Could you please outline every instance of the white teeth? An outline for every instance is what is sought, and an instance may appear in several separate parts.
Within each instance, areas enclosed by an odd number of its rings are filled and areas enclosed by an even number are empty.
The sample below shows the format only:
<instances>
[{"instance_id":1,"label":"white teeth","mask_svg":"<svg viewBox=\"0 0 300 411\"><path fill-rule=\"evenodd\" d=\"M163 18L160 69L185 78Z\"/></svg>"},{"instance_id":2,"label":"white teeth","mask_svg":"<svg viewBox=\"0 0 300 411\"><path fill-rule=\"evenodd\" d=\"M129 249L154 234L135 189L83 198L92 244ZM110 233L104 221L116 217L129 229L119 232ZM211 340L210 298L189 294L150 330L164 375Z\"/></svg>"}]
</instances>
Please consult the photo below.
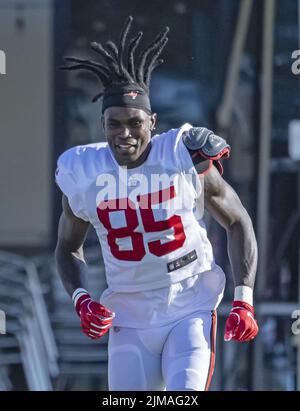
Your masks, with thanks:
<instances>
[{"instance_id":1,"label":"white teeth","mask_svg":"<svg viewBox=\"0 0 300 411\"><path fill-rule=\"evenodd\" d=\"M131 151L135 149L135 146L133 145L118 145L117 147L121 150Z\"/></svg>"}]
</instances>

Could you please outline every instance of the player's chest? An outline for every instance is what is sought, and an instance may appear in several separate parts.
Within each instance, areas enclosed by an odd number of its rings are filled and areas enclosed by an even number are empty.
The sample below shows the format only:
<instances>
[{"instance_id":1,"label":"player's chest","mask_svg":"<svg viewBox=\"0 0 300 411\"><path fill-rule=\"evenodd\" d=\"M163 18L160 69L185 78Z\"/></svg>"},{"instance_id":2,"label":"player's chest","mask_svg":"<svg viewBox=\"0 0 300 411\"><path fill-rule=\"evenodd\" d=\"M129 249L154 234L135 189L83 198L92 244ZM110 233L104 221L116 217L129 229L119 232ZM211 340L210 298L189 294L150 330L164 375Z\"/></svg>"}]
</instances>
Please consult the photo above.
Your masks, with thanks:
<instances>
[{"instance_id":1,"label":"player's chest","mask_svg":"<svg viewBox=\"0 0 300 411\"><path fill-rule=\"evenodd\" d=\"M160 166L132 171L121 169L108 172L95 177L89 184L85 193L85 204L90 221L96 230L114 230L128 227L136 232L153 232L161 226L167 227L172 224L172 218L176 215L183 219L188 218L194 208L195 198L195 191L192 183L188 176L180 174L171 169L167 170Z\"/></svg>"}]
</instances>

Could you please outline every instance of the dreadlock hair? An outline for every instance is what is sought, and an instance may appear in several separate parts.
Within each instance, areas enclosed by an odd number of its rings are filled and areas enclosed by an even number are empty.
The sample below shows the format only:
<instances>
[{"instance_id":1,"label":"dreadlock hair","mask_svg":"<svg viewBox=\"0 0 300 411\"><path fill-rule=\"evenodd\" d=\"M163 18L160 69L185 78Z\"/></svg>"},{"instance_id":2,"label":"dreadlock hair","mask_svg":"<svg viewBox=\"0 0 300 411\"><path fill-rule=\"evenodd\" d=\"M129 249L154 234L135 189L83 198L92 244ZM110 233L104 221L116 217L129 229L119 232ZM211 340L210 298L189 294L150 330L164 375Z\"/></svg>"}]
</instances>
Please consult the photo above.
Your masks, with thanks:
<instances>
[{"instance_id":1,"label":"dreadlock hair","mask_svg":"<svg viewBox=\"0 0 300 411\"><path fill-rule=\"evenodd\" d=\"M164 62L164 59L158 59L168 40L167 35L170 27L166 27L163 31L157 35L153 42L136 58L135 53L143 35L141 31L126 44L129 31L133 21L133 17L129 16L126 21L124 26L121 31L119 41L117 46L113 41L107 41L105 48L101 43L93 42L90 45L91 49L101 56L102 62L66 56L65 61L75 64L61 67L64 70L87 70L95 74L102 84L104 88L104 92L99 93L93 97L92 101L96 102L99 98L103 96L102 113L108 107L115 105L140 108L151 113L151 109L149 97L149 91L151 76L154 69Z\"/></svg>"}]
</instances>

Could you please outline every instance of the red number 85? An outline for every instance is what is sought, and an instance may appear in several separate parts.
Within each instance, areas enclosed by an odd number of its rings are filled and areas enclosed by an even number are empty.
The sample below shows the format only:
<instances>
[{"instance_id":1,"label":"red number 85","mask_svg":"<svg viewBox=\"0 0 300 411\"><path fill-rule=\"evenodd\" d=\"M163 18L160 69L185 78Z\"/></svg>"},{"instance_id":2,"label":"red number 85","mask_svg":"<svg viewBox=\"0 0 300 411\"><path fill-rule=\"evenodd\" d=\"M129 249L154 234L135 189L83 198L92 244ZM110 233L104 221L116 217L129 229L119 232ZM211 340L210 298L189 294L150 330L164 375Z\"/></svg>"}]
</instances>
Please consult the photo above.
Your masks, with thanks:
<instances>
[{"instance_id":1,"label":"red number 85","mask_svg":"<svg viewBox=\"0 0 300 411\"><path fill-rule=\"evenodd\" d=\"M137 210L133 202L129 198L121 199L102 201L97 208L97 213L98 217L108 232L107 238L110 249L113 256L120 260L131 261L141 261L146 253L143 238L143 234L134 231L138 225L138 221ZM174 240L162 243L158 240L148 242L149 252L159 257L167 254L181 247L184 243L186 238L183 227L181 217L176 214L166 220L158 221L154 220L153 210L150 208L138 208L140 213L145 232L158 232L173 228L174 232ZM176 196L174 185L169 188L161 190L155 193L151 193L144 195L137 196L137 200L141 204L145 203L150 205L159 204ZM113 228L109 218L109 213L115 211L124 211L127 226L120 228ZM120 250L116 239L130 237L132 242L132 250Z\"/></svg>"}]
</instances>

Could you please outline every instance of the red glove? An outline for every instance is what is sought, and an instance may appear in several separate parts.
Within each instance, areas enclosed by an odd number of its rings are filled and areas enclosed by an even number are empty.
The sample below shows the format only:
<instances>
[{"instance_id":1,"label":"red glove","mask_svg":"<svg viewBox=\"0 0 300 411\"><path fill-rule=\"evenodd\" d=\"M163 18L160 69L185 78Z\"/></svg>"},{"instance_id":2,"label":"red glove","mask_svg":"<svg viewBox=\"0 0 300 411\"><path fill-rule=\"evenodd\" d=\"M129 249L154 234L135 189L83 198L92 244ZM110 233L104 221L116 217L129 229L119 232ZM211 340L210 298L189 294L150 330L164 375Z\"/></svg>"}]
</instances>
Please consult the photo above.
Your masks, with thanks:
<instances>
[{"instance_id":1,"label":"red glove","mask_svg":"<svg viewBox=\"0 0 300 411\"><path fill-rule=\"evenodd\" d=\"M92 299L88 293L81 295L77 300L75 308L81 320L81 325L83 333L92 339L98 339L108 331L112 324L112 321L115 315L115 314L105 307Z\"/></svg>"},{"instance_id":2,"label":"red glove","mask_svg":"<svg viewBox=\"0 0 300 411\"><path fill-rule=\"evenodd\" d=\"M254 310L253 306L243 301L233 301L233 307L227 319L224 337L225 341L235 340L241 342L249 341L255 338L259 330L257 322L254 317Z\"/></svg>"}]
</instances>

